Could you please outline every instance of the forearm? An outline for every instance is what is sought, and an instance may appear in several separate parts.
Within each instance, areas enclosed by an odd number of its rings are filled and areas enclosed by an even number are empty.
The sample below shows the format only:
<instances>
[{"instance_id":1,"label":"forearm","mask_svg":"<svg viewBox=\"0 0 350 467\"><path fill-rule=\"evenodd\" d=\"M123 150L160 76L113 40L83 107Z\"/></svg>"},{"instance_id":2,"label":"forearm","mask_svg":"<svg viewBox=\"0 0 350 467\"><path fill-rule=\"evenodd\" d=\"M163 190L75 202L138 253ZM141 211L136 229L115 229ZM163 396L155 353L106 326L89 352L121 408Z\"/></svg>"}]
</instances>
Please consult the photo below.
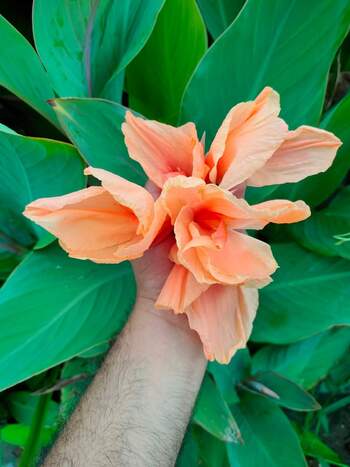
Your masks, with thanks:
<instances>
[{"instance_id":1,"label":"forearm","mask_svg":"<svg viewBox=\"0 0 350 467\"><path fill-rule=\"evenodd\" d=\"M184 435L205 369L205 361L197 335L190 331L186 323L178 324L184 317L174 316L168 311L154 311L152 302L147 300L139 300L129 321L72 417L69 423L45 462L45 466L124 466L141 467L173 466Z\"/></svg>"}]
</instances>

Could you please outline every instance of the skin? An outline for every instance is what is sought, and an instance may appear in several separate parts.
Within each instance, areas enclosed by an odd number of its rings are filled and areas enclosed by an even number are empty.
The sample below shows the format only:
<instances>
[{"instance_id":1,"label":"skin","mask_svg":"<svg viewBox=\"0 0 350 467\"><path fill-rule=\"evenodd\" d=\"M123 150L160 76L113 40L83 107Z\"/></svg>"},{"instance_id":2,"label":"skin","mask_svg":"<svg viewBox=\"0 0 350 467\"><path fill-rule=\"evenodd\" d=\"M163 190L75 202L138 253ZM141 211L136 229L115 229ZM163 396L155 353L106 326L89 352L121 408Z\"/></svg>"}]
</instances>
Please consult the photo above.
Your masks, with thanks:
<instances>
[{"instance_id":1,"label":"skin","mask_svg":"<svg viewBox=\"0 0 350 467\"><path fill-rule=\"evenodd\" d=\"M99 371L46 460L43 466L78 467L110 466L135 467L161 467L174 466L205 370L206 364L200 341L196 333L190 330L185 316L175 315L171 312L155 310L154 302L170 269L170 263L167 258L170 242L164 242L149 251L144 257L132 263L138 285L138 295L132 315Z\"/></svg>"}]
</instances>

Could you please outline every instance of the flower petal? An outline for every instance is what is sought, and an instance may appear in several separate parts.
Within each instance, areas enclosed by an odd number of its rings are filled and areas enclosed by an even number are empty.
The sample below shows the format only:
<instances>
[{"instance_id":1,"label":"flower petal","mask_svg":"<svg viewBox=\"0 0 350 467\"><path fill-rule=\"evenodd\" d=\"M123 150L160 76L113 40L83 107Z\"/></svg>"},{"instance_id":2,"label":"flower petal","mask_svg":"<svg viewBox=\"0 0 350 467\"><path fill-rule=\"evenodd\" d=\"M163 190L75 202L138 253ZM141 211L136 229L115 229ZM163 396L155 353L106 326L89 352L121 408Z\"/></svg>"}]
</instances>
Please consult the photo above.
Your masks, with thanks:
<instances>
[{"instance_id":1,"label":"flower petal","mask_svg":"<svg viewBox=\"0 0 350 467\"><path fill-rule=\"evenodd\" d=\"M101 181L102 185L113 197L117 202L131 210L135 215L140 223L140 232L145 231L149 226L152 221L153 217L154 201L152 195L144 188L121 177L103 169L89 167L84 170L85 175L91 175Z\"/></svg>"},{"instance_id":2,"label":"flower petal","mask_svg":"<svg viewBox=\"0 0 350 467\"><path fill-rule=\"evenodd\" d=\"M186 269L183 266L175 264L172 269L165 283L155 304L157 308L169 309L173 310L176 314L184 312L186 308L192 304L210 285L204 284L199 284L191 273Z\"/></svg>"},{"instance_id":3,"label":"flower petal","mask_svg":"<svg viewBox=\"0 0 350 467\"><path fill-rule=\"evenodd\" d=\"M112 254L115 245L128 241L135 237L138 226L137 218L130 209L118 203L109 192L102 187L90 187L67 195L36 200L28 205L25 210L24 215L56 236L65 250L73 257L93 260L103 258L103 262L117 262Z\"/></svg>"},{"instance_id":4,"label":"flower petal","mask_svg":"<svg viewBox=\"0 0 350 467\"><path fill-rule=\"evenodd\" d=\"M248 235L233 231L229 231L227 237L226 242L222 248L214 248L210 249L197 247L196 252L203 269L207 271L218 283L229 284L238 284L250 280L264 280L276 271L278 266L273 256L271 249L269 245ZM186 250L182 251L179 250L178 256L182 264L190 269L190 264L187 263ZM192 271L196 277L197 267Z\"/></svg>"},{"instance_id":5,"label":"flower petal","mask_svg":"<svg viewBox=\"0 0 350 467\"><path fill-rule=\"evenodd\" d=\"M238 104L231 109L218 131L211 145L206 162L211 168L209 175L209 180L226 189L232 189L247 179L265 164L277 149L285 138L288 128L284 121L278 117L280 109L279 95L270 88L266 87L255 100Z\"/></svg>"},{"instance_id":6,"label":"flower petal","mask_svg":"<svg viewBox=\"0 0 350 467\"><path fill-rule=\"evenodd\" d=\"M154 121L146 120L135 116L130 112L126 112L126 120L122 126L122 130L125 137L125 142L129 152L130 157L140 163L147 175L157 186L162 187L165 181L171 176L177 174L202 176L205 172L204 151L203 146L198 140L196 129L194 123L188 123L177 128L172 126Z\"/></svg>"},{"instance_id":7,"label":"flower petal","mask_svg":"<svg viewBox=\"0 0 350 467\"><path fill-rule=\"evenodd\" d=\"M255 172L248 180L248 185L257 187L276 184L280 184L300 181L306 177L325 171L330 167L336 155L337 150L342 143L336 136L327 131L307 126L302 126L294 131L290 131L282 144L264 166Z\"/></svg>"},{"instance_id":8,"label":"flower petal","mask_svg":"<svg viewBox=\"0 0 350 467\"><path fill-rule=\"evenodd\" d=\"M245 347L252 329L252 325L258 305L258 293L256 289L237 286L233 286L213 285L196 300L186 311L188 318L190 327L198 333L203 345L204 351L208 360L217 360L218 362L227 364L238 349Z\"/></svg>"},{"instance_id":9,"label":"flower petal","mask_svg":"<svg viewBox=\"0 0 350 467\"><path fill-rule=\"evenodd\" d=\"M129 241L118 245L113 254L118 263L125 260L132 260L141 257L146 250L151 247L152 244L158 235L166 225L167 214L158 199L154 205L154 214L153 219L148 229L144 232L142 236L139 235L133 238Z\"/></svg>"}]
</instances>

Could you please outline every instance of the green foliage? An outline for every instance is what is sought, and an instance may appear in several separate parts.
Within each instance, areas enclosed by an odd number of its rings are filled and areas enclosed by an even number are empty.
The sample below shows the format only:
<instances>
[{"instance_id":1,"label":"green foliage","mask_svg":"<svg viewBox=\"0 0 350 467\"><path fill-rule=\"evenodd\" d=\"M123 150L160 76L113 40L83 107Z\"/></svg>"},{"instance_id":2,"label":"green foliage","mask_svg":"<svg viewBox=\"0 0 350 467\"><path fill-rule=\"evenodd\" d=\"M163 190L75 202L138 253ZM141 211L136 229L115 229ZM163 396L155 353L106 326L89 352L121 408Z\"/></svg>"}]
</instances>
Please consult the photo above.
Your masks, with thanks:
<instances>
[{"instance_id":1,"label":"green foliage","mask_svg":"<svg viewBox=\"0 0 350 467\"><path fill-rule=\"evenodd\" d=\"M308 389L312 388L322 379L326 377L328 373L336 364L341 357L348 352L350 344L350 328L346 327L338 327L316 335L304 340L299 341L289 345L274 346L270 345L264 347L255 354L252 362L253 372L270 370L275 371Z\"/></svg>"},{"instance_id":2,"label":"green foliage","mask_svg":"<svg viewBox=\"0 0 350 467\"><path fill-rule=\"evenodd\" d=\"M141 167L128 156L124 142L124 138L121 129L121 125L124 120L126 108L116 103L98 99L56 99L54 107L62 126L67 134L89 165L106 169L118 174L123 177L140 184L145 182L145 176Z\"/></svg>"},{"instance_id":3,"label":"green foliage","mask_svg":"<svg viewBox=\"0 0 350 467\"><path fill-rule=\"evenodd\" d=\"M47 74L30 43L11 25L0 15L0 28L1 42L7 46L1 46L0 55L0 85L6 88L30 105L53 123L57 124L56 118L52 110L46 101L55 96Z\"/></svg>"},{"instance_id":4,"label":"green foliage","mask_svg":"<svg viewBox=\"0 0 350 467\"><path fill-rule=\"evenodd\" d=\"M198 397L193 417L194 422L213 435L222 441L233 442L238 442L241 437L239 429L231 412L228 405L223 398L210 377L206 375L202 384L201 390Z\"/></svg>"},{"instance_id":5,"label":"green foliage","mask_svg":"<svg viewBox=\"0 0 350 467\"><path fill-rule=\"evenodd\" d=\"M253 333L253 340L260 342L267 342L279 344L290 343L310 336L338 324L350 324L350 316L347 306L350 300L350 290L347 285L350 277L350 263L344 259L323 257L307 251L291 243L282 243L273 245L274 255L280 267L274 276L274 281L261 291L259 312L257 316Z\"/></svg>"},{"instance_id":6,"label":"green foliage","mask_svg":"<svg viewBox=\"0 0 350 467\"><path fill-rule=\"evenodd\" d=\"M242 398L240 404L232 407L233 413L241 430L244 443L240 444L227 444L227 448L230 465L235 466L279 467L282 466L299 467L307 465L302 452L297 436L287 418L280 409L271 401L259 396L245 394Z\"/></svg>"},{"instance_id":7,"label":"green foliage","mask_svg":"<svg viewBox=\"0 0 350 467\"><path fill-rule=\"evenodd\" d=\"M58 364L107 339L120 330L125 322L134 299L135 287L130 267L126 262L119 265L98 265L91 262L70 259L56 244L45 249L29 254L4 285L0 295L0 371L2 375L0 387L4 389L37 373ZM19 319L19 316L26 316L26 319ZM48 341L47 335L54 336Z\"/></svg>"},{"instance_id":8,"label":"green foliage","mask_svg":"<svg viewBox=\"0 0 350 467\"><path fill-rule=\"evenodd\" d=\"M0 222L2 232L19 243L27 246L33 244L36 238L40 240L43 236L47 237L47 232L24 218L22 214L25 207L29 202L42 197L60 195L83 188L86 184L86 179L83 174L83 163L77 151L73 146L60 142L22 136L8 133L0 132L0 204L2 208L0 212Z\"/></svg>"},{"instance_id":9,"label":"green foliage","mask_svg":"<svg viewBox=\"0 0 350 467\"><path fill-rule=\"evenodd\" d=\"M219 35L225 31L241 10L246 0L198 0L199 7L206 22L209 32L215 40Z\"/></svg>"},{"instance_id":10,"label":"green foliage","mask_svg":"<svg viewBox=\"0 0 350 467\"><path fill-rule=\"evenodd\" d=\"M182 95L185 87L193 71L206 49L206 30L195 0L167 0L158 18L156 25L150 38L146 45L131 64L127 76L127 86L130 107L150 118L174 124L178 120Z\"/></svg>"},{"instance_id":11,"label":"green foliage","mask_svg":"<svg viewBox=\"0 0 350 467\"><path fill-rule=\"evenodd\" d=\"M155 22L158 13L165 0L125 0L118 2L111 0L105 0L97 2L70 2L66 3L59 0L34 0L33 21L35 43L41 59L50 76L53 87L59 96L68 96L85 97L89 96L110 98L119 102L123 86L123 71L126 66L145 44Z\"/></svg>"},{"instance_id":12,"label":"green foliage","mask_svg":"<svg viewBox=\"0 0 350 467\"><path fill-rule=\"evenodd\" d=\"M304 0L287 1L265 0L250 0L246 5L237 19L218 39L206 53L195 72L185 92L183 106L182 121L194 120L201 131L206 131L210 141L229 109L237 103L254 98L267 84L275 89L281 94L282 114L292 128L302 124L314 124L318 122L323 104L328 72L336 51L347 32L350 19L350 3L346 0L309 0L306 5ZM309 21L312 14L312 27Z\"/></svg>"}]
</instances>

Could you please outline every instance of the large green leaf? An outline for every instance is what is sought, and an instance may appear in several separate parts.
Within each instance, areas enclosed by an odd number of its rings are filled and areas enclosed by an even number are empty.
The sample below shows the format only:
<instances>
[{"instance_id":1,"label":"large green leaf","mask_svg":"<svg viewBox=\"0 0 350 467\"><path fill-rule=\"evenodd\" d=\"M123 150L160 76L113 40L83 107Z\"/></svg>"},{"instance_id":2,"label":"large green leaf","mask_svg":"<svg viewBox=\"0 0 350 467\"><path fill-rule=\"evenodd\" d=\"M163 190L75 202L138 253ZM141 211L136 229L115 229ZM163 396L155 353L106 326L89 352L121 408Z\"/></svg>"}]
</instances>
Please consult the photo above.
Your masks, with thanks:
<instances>
[{"instance_id":1,"label":"large green leaf","mask_svg":"<svg viewBox=\"0 0 350 467\"><path fill-rule=\"evenodd\" d=\"M129 98L129 106L147 117L170 123L177 123L179 115L180 104L184 89L198 62L206 50L207 42L206 30L195 0L166 0L151 36L146 45L129 66L127 74L127 87Z\"/></svg>"},{"instance_id":2,"label":"large green leaf","mask_svg":"<svg viewBox=\"0 0 350 467\"><path fill-rule=\"evenodd\" d=\"M259 371L242 383L244 388L257 394L270 398L279 405L293 410L308 411L319 410L321 407L315 399L298 385L284 377L272 371Z\"/></svg>"},{"instance_id":3,"label":"large green leaf","mask_svg":"<svg viewBox=\"0 0 350 467\"><path fill-rule=\"evenodd\" d=\"M34 50L28 41L4 18L0 14L0 34L1 38L0 57L0 86L4 87L22 99L57 126L58 122L54 113L46 101L55 96L47 74Z\"/></svg>"},{"instance_id":4,"label":"large green leaf","mask_svg":"<svg viewBox=\"0 0 350 467\"><path fill-rule=\"evenodd\" d=\"M108 339L122 327L134 300L135 286L130 266L127 262L117 265L98 265L92 262L71 259L55 244L47 248L30 254L12 274L0 291L0 370L1 376L0 389L4 389L72 357L89 348Z\"/></svg>"},{"instance_id":5,"label":"large green leaf","mask_svg":"<svg viewBox=\"0 0 350 467\"><path fill-rule=\"evenodd\" d=\"M198 124L201 131L206 131L210 141L230 107L240 102L253 98L267 85L274 87L281 95L282 115L293 128L301 123L313 124L318 122L324 99L328 72L336 50L346 34L350 19L350 3L346 0L292 0L250 0L233 23L212 46L203 58L196 70L185 93L183 104L182 121L193 120Z\"/></svg>"},{"instance_id":6,"label":"large green leaf","mask_svg":"<svg viewBox=\"0 0 350 467\"><path fill-rule=\"evenodd\" d=\"M0 440L12 445L17 446L23 447L25 446L30 435L31 427L26 425L20 424L10 424L0 429ZM41 448L49 444L51 441L54 433L52 429L44 427L41 431L39 438L39 444Z\"/></svg>"},{"instance_id":7,"label":"large green leaf","mask_svg":"<svg viewBox=\"0 0 350 467\"><path fill-rule=\"evenodd\" d=\"M121 125L124 120L126 108L116 103L99 99L80 98L76 99L55 99L54 108L64 129L69 137L87 162L92 166L109 170L132 181L140 184L145 183L146 178L140 165L131 159L128 155L124 142L124 137L121 131Z\"/></svg>"},{"instance_id":8,"label":"large green leaf","mask_svg":"<svg viewBox=\"0 0 350 467\"><path fill-rule=\"evenodd\" d=\"M82 97L86 96L107 97L118 100L120 96L120 83L116 86L120 78L120 73L139 51L143 47L153 28L159 11L163 4L164 0L125 0L121 1L107 0L62 2L62 0L35 0L33 17L35 42L40 56L51 78L54 88L59 96L73 96Z\"/></svg>"},{"instance_id":9,"label":"large green leaf","mask_svg":"<svg viewBox=\"0 0 350 467\"><path fill-rule=\"evenodd\" d=\"M1 230L8 236L25 245L32 244L35 237L39 238L45 235L44 231L23 217L22 213L26 205L33 200L42 197L61 195L84 187L86 179L83 174L83 162L74 147L68 144L49 140L28 137L0 132L0 218Z\"/></svg>"},{"instance_id":10,"label":"large green leaf","mask_svg":"<svg viewBox=\"0 0 350 467\"><path fill-rule=\"evenodd\" d=\"M197 0L202 14L204 18L209 31L214 39L218 37L232 22L242 8L246 0Z\"/></svg>"},{"instance_id":11,"label":"large green leaf","mask_svg":"<svg viewBox=\"0 0 350 467\"><path fill-rule=\"evenodd\" d=\"M233 467L279 467L283 466L294 467L306 467L306 463L296 434L285 415L277 405L263 397L246 394L242 397L240 404L236 404L232 408L233 413L242 432L243 444L226 444L230 463Z\"/></svg>"},{"instance_id":12,"label":"large green leaf","mask_svg":"<svg viewBox=\"0 0 350 467\"><path fill-rule=\"evenodd\" d=\"M223 441L230 442L237 442L240 438L240 432L234 418L231 413L228 405L223 398L210 376L207 373L204 378L196 404L192 420L209 433Z\"/></svg>"},{"instance_id":13,"label":"large green leaf","mask_svg":"<svg viewBox=\"0 0 350 467\"><path fill-rule=\"evenodd\" d=\"M350 328L346 327L332 329L290 345L272 346L265 346L255 354L252 361L253 365L253 372L272 370L281 374L308 389L316 385L321 379L325 377L338 360L349 351L350 343Z\"/></svg>"},{"instance_id":14,"label":"large green leaf","mask_svg":"<svg viewBox=\"0 0 350 467\"><path fill-rule=\"evenodd\" d=\"M350 93L345 97L332 109L328 113L321 123L321 126L325 129L332 132L342 140L342 144L330 169L323 173L309 177L299 183L282 186L274 193L274 197L280 198L297 199L302 199L312 206L317 206L327 199L339 186L346 175L350 167L350 134L348 121L350 121Z\"/></svg>"},{"instance_id":15,"label":"large green leaf","mask_svg":"<svg viewBox=\"0 0 350 467\"><path fill-rule=\"evenodd\" d=\"M350 187L345 187L332 201L328 207L318 212L315 212L309 219L304 222L290 226L289 230L299 243L308 248L318 253L329 256L339 256L350 259Z\"/></svg>"},{"instance_id":16,"label":"large green leaf","mask_svg":"<svg viewBox=\"0 0 350 467\"><path fill-rule=\"evenodd\" d=\"M321 257L293 244L274 244L273 251L276 259L280 267L274 275L274 281L260 292L260 304L253 332L253 340L280 344L293 342L310 336L337 324L350 324L350 290L348 286L350 277L350 262L343 259Z\"/></svg>"},{"instance_id":17,"label":"large green leaf","mask_svg":"<svg viewBox=\"0 0 350 467\"><path fill-rule=\"evenodd\" d=\"M212 375L222 395L228 403L236 403L239 399L236 390L236 386L250 375L251 361L248 349L239 349L228 365L223 365L216 362L209 362L208 366L208 370Z\"/></svg>"}]
</instances>

